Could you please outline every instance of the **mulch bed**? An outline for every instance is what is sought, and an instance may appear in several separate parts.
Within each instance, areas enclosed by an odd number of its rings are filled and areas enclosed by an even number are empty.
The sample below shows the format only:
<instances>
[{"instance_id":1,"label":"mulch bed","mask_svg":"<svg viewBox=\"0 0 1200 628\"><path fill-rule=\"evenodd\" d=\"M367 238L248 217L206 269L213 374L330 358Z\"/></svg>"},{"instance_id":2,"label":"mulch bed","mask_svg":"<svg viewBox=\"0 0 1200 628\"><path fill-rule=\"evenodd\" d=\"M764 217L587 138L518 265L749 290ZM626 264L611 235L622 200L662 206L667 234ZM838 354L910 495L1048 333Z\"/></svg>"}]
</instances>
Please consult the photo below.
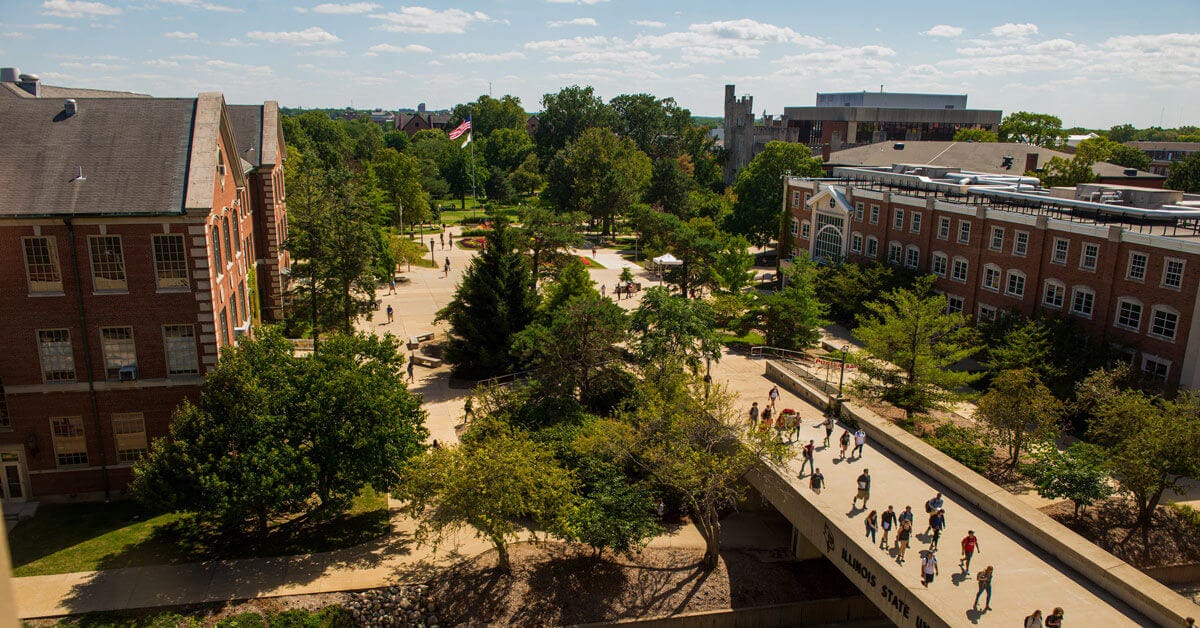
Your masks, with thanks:
<instances>
[{"instance_id":1,"label":"mulch bed","mask_svg":"<svg viewBox=\"0 0 1200 628\"><path fill-rule=\"evenodd\" d=\"M1073 517L1073 506L1070 501L1056 503L1043 508L1043 512L1105 550L1141 569L1195 562L1200 562L1200 530L1169 507L1158 507L1151 528L1149 553L1145 551L1140 531L1124 545L1119 544L1135 521L1135 512L1128 502L1119 498L1115 498L1088 509L1077 522Z\"/></svg>"}]
</instances>

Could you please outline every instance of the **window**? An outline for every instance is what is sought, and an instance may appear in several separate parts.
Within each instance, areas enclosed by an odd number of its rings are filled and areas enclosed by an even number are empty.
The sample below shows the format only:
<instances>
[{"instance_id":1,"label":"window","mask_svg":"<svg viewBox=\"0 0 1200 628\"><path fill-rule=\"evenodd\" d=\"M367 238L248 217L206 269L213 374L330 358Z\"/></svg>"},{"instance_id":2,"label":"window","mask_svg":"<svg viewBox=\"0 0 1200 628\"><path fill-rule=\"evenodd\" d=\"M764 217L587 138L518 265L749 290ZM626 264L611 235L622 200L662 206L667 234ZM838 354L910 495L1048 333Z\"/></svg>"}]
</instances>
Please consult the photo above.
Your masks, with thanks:
<instances>
[{"instance_id":1,"label":"window","mask_svg":"<svg viewBox=\"0 0 1200 628\"><path fill-rule=\"evenodd\" d=\"M1141 303L1132 299L1123 299L1118 302L1117 316L1115 324L1116 326L1136 331L1140 328L1140 321L1143 307Z\"/></svg>"},{"instance_id":2,"label":"window","mask_svg":"<svg viewBox=\"0 0 1200 628\"><path fill-rule=\"evenodd\" d=\"M241 320L239 299L236 293L231 295L230 304L232 311L231 315L234 327L238 326Z\"/></svg>"},{"instance_id":3,"label":"window","mask_svg":"<svg viewBox=\"0 0 1200 628\"><path fill-rule=\"evenodd\" d=\"M152 240L157 289L189 288L189 284L184 236L180 234L153 235Z\"/></svg>"},{"instance_id":4,"label":"window","mask_svg":"<svg viewBox=\"0 0 1200 628\"><path fill-rule=\"evenodd\" d=\"M196 344L193 325L187 324L167 325L163 327L164 345L166 355L167 371L168 376L177 375L195 374L199 373Z\"/></svg>"},{"instance_id":5,"label":"window","mask_svg":"<svg viewBox=\"0 0 1200 628\"><path fill-rule=\"evenodd\" d=\"M790 218L790 232L792 236L798 235L799 231L799 220L794 217Z\"/></svg>"},{"instance_id":6,"label":"window","mask_svg":"<svg viewBox=\"0 0 1200 628\"><path fill-rule=\"evenodd\" d=\"M245 323L250 317L250 306L247 297L245 282L244 281L239 283L238 292L238 299L241 305L242 311L244 316L237 321L240 323Z\"/></svg>"},{"instance_id":7,"label":"window","mask_svg":"<svg viewBox=\"0 0 1200 628\"><path fill-rule=\"evenodd\" d=\"M1081 257L1080 268L1084 270L1096 270L1099 248L1097 244L1084 243Z\"/></svg>"},{"instance_id":8,"label":"window","mask_svg":"<svg viewBox=\"0 0 1200 628\"><path fill-rule=\"evenodd\" d=\"M1000 227L992 227L991 234L990 249L992 250L999 251L1003 249L1004 235L1004 228Z\"/></svg>"},{"instance_id":9,"label":"window","mask_svg":"<svg viewBox=\"0 0 1200 628\"><path fill-rule=\"evenodd\" d=\"M799 191L793 191L791 198L791 204L793 208L799 207L801 202L800 198L801 198Z\"/></svg>"},{"instance_id":10,"label":"window","mask_svg":"<svg viewBox=\"0 0 1200 628\"><path fill-rule=\"evenodd\" d=\"M1167 259L1165 263L1162 284L1165 288L1180 289L1182 285L1184 266L1184 261L1176 259Z\"/></svg>"},{"instance_id":11,"label":"window","mask_svg":"<svg viewBox=\"0 0 1200 628\"><path fill-rule=\"evenodd\" d=\"M1095 295L1091 289L1083 287L1078 287L1074 290L1072 302L1071 312L1082 317L1091 318L1093 311Z\"/></svg>"},{"instance_id":12,"label":"window","mask_svg":"<svg viewBox=\"0 0 1200 628\"><path fill-rule=\"evenodd\" d=\"M220 232L218 226L214 223L211 229L211 246L213 253L213 260L216 266L216 270L218 275L222 274L225 267L222 255L222 251L220 239Z\"/></svg>"},{"instance_id":13,"label":"window","mask_svg":"<svg viewBox=\"0 0 1200 628\"><path fill-rule=\"evenodd\" d=\"M1017 231L1014 235L1014 239L1013 254L1019 256L1024 256L1027 254L1029 239L1029 232Z\"/></svg>"},{"instance_id":14,"label":"window","mask_svg":"<svg viewBox=\"0 0 1200 628\"><path fill-rule=\"evenodd\" d=\"M968 275L969 265L966 258L956 257L953 262L951 279L957 282L964 283L967 281Z\"/></svg>"},{"instance_id":15,"label":"window","mask_svg":"<svg viewBox=\"0 0 1200 628\"><path fill-rule=\"evenodd\" d=\"M964 308L964 300L960 297L951 295L947 295L947 313L961 313Z\"/></svg>"},{"instance_id":16,"label":"window","mask_svg":"<svg viewBox=\"0 0 1200 628\"><path fill-rule=\"evenodd\" d=\"M111 381L119 380L121 367L132 366L136 367L136 352L132 327L102 327L100 330L102 351L105 365L107 379Z\"/></svg>"},{"instance_id":17,"label":"window","mask_svg":"<svg viewBox=\"0 0 1200 628\"><path fill-rule=\"evenodd\" d=\"M996 320L997 312L996 308L988 305L981 304L979 307L979 320L993 321Z\"/></svg>"},{"instance_id":18,"label":"window","mask_svg":"<svg viewBox=\"0 0 1200 628\"><path fill-rule=\"evenodd\" d=\"M861 220L863 216L864 210L864 202L859 201L855 203L854 212L854 216L856 220Z\"/></svg>"},{"instance_id":19,"label":"window","mask_svg":"<svg viewBox=\"0 0 1200 628\"><path fill-rule=\"evenodd\" d=\"M3 383L4 382L0 381L0 429L7 429L12 427L11 422L11 418L8 409Z\"/></svg>"},{"instance_id":20,"label":"window","mask_svg":"<svg viewBox=\"0 0 1200 628\"><path fill-rule=\"evenodd\" d=\"M931 273L940 277L945 277L948 266L948 259L946 255L939 252L935 252L932 257L932 264Z\"/></svg>"},{"instance_id":21,"label":"window","mask_svg":"<svg viewBox=\"0 0 1200 628\"><path fill-rule=\"evenodd\" d=\"M1025 274L1019 271L1010 270L1008 273L1008 278L1006 290L1006 294L1013 297L1022 298L1024 294L1026 279Z\"/></svg>"},{"instance_id":22,"label":"window","mask_svg":"<svg viewBox=\"0 0 1200 628\"><path fill-rule=\"evenodd\" d=\"M1165 383L1168 379L1171 363L1156 356L1144 356L1142 366L1142 373L1146 379L1159 381Z\"/></svg>"},{"instance_id":23,"label":"window","mask_svg":"<svg viewBox=\"0 0 1200 628\"><path fill-rule=\"evenodd\" d=\"M985 265L983 281L983 287L988 290L997 291L1000 289L1000 285L1002 273L998 266L990 265Z\"/></svg>"},{"instance_id":24,"label":"window","mask_svg":"<svg viewBox=\"0 0 1200 628\"><path fill-rule=\"evenodd\" d=\"M922 221L922 213L915 212L911 215L910 226L910 231L913 233L920 233Z\"/></svg>"},{"instance_id":25,"label":"window","mask_svg":"<svg viewBox=\"0 0 1200 628\"><path fill-rule=\"evenodd\" d=\"M1050 307L1061 309L1064 303L1065 293L1065 285L1054 281L1046 281L1045 286L1043 300L1043 304Z\"/></svg>"},{"instance_id":26,"label":"window","mask_svg":"<svg viewBox=\"0 0 1200 628\"><path fill-rule=\"evenodd\" d=\"M803 221L801 225L801 237L806 239L810 238L811 228L811 223L808 221Z\"/></svg>"},{"instance_id":27,"label":"window","mask_svg":"<svg viewBox=\"0 0 1200 628\"><path fill-rule=\"evenodd\" d=\"M1069 248L1069 240L1062 238L1055 238L1051 262L1055 264L1065 265L1067 263Z\"/></svg>"},{"instance_id":28,"label":"window","mask_svg":"<svg viewBox=\"0 0 1200 628\"><path fill-rule=\"evenodd\" d=\"M218 155L217 175L222 191L225 187L225 179L226 170L223 152L218 146L217 156Z\"/></svg>"},{"instance_id":29,"label":"window","mask_svg":"<svg viewBox=\"0 0 1200 628\"><path fill-rule=\"evenodd\" d=\"M970 242L971 232L971 223L964 220L960 220L959 224L958 243L968 244Z\"/></svg>"},{"instance_id":30,"label":"window","mask_svg":"<svg viewBox=\"0 0 1200 628\"><path fill-rule=\"evenodd\" d=\"M113 413L112 418L112 426L118 462L135 462L144 456L148 450L144 418L143 413Z\"/></svg>"},{"instance_id":31,"label":"window","mask_svg":"<svg viewBox=\"0 0 1200 628\"><path fill-rule=\"evenodd\" d=\"M897 208L895 210L893 222L893 228L897 230L903 230L904 224L905 213L903 209Z\"/></svg>"},{"instance_id":32,"label":"window","mask_svg":"<svg viewBox=\"0 0 1200 628\"><path fill-rule=\"evenodd\" d=\"M905 266L911 269L915 269L919 266L920 258L920 251L918 247L909 245L906 250L905 262Z\"/></svg>"},{"instance_id":33,"label":"window","mask_svg":"<svg viewBox=\"0 0 1200 628\"><path fill-rule=\"evenodd\" d=\"M858 233L853 233L851 239L851 251L857 253L862 253L863 249L863 236Z\"/></svg>"},{"instance_id":34,"label":"window","mask_svg":"<svg viewBox=\"0 0 1200 628\"><path fill-rule=\"evenodd\" d=\"M902 257L902 250L903 248L901 244L896 242L889 243L888 262L895 264L900 264Z\"/></svg>"},{"instance_id":35,"label":"window","mask_svg":"<svg viewBox=\"0 0 1200 628\"><path fill-rule=\"evenodd\" d=\"M1178 313L1163 306L1156 306L1153 310L1152 322L1148 333L1152 336L1158 337L1167 340L1174 340L1178 323Z\"/></svg>"},{"instance_id":36,"label":"window","mask_svg":"<svg viewBox=\"0 0 1200 628\"><path fill-rule=\"evenodd\" d=\"M30 293L63 293L63 287L56 247L56 243L51 237L22 237L27 276Z\"/></svg>"},{"instance_id":37,"label":"window","mask_svg":"<svg viewBox=\"0 0 1200 628\"><path fill-rule=\"evenodd\" d=\"M870 224L878 224L879 220L880 213L880 209L878 205L873 204L871 207L870 216L869 220Z\"/></svg>"},{"instance_id":38,"label":"window","mask_svg":"<svg viewBox=\"0 0 1200 628\"><path fill-rule=\"evenodd\" d=\"M1148 257L1145 253L1131 252L1129 258L1126 278L1130 280L1139 282L1145 279L1148 262Z\"/></svg>"},{"instance_id":39,"label":"window","mask_svg":"<svg viewBox=\"0 0 1200 628\"><path fill-rule=\"evenodd\" d=\"M940 217L937 235L938 239L947 240L949 239L951 224L951 219L947 217Z\"/></svg>"},{"instance_id":40,"label":"window","mask_svg":"<svg viewBox=\"0 0 1200 628\"><path fill-rule=\"evenodd\" d=\"M873 236L867 238L866 247L866 255L873 258L878 256L878 240Z\"/></svg>"},{"instance_id":41,"label":"window","mask_svg":"<svg viewBox=\"0 0 1200 628\"><path fill-rule=\"evenodd\" d=\"M235 251L241 251L241 239L239 221L239 215L235 212L231 221L232 231L232 239L235 249L231 249L231 254Z\"/></svg>"},{"instance_id":42,"label":"window","mask_svg":"<svg viewBox=\"0 0 1200 628\"><path fill-rule=\"evenodd\" d=\"M234 252L230 245L230 224L229 217L225 216L223 219L223 230L222 230L224 250L224 259L226 264L229 264L233 262Z\"/></svg>"},{"instance_id":43,"label":"window","mask_svg":"<svg viewBox=\"0 0 1200 628\"><path fill-rule=\"evenodd\" d=\"M233 336L229 329L228 318L228 309L222 309L219 315L220 327L220 334L225 337L227 344L233 344Z\"/></svg>"},{"instance_id":44,"label":"window","mask_svg":"<svg viewBox=\"0 0 1200 628\"><path fill-rule=\"evenodd\" d=\"M76 380L73 359L73 353L70 336L70 331L66 329L38 330L39 353L42 367L44 382L70 382Z\"/></svg>"},{"instance_id":45,"label":"window","mask_svg":"<svg viewBox=\"0 0 1200 628\"><path fill-rule=\"evenodd\" d=\"M83 466L88 464L88 458L82 417L56 417L50 419L56 462L59 467L74 466Z\"/></svg>"},{"instance_id":46,"label":"window","mask_svg":"<svg viewBox=\"0 0 1200 628\"><path fill-rule=\"evenodd\" d=\"M120 236L88 236L89 245L93 276L94 288L97 292L106 291L125 291L127 286Z\"/></svg>"}]
</instances>

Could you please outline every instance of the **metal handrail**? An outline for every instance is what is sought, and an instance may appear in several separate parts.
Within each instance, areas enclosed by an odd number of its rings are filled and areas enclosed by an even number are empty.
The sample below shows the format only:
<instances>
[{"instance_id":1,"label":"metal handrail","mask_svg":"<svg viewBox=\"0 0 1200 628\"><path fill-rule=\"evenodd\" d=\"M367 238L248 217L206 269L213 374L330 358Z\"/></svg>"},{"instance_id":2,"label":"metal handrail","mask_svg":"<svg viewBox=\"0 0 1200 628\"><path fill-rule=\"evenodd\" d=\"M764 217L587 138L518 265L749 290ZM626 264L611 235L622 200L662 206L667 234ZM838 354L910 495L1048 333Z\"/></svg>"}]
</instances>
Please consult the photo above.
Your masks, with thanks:
<instances>
[{"instance_id":1,"label":"metal handrail","mask_svg":"<svg viewBox=\"0 0 1200 628\"><path fill-rule=\"evenodd\" d=\"M812 358L802 351L798 351L763 345L751 347L750 352L751 358L760 358L768 356L784 359L796 362L813 362Z\"/></svg>"}]
</instances>

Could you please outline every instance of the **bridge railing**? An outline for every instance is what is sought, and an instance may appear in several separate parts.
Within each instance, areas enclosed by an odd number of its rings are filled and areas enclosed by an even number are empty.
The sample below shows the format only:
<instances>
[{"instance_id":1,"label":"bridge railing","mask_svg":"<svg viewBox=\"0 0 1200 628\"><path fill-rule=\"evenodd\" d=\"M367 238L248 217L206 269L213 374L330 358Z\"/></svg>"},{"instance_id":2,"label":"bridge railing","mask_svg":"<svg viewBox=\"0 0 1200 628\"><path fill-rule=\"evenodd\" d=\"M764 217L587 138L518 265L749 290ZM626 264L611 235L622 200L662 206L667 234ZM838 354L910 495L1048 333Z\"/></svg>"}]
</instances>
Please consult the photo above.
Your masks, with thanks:
<instances>
[{"instance_id":1,"label":"bridge railing","mask_svg":"<svg viewBox=\"0 0 1200 628\"><path fill-rule=\"evenodd\" d=\"M840 360L831 361L820 359L815 359L804 352L768 346L755 346L750 349L752 359L770 358L782 361L783 365L790 373L828 395L833 396L837 393L837 384L819 376L810 369L818 369L822 367L836 369L841 367Z\"/></svg>"}]
</instances>

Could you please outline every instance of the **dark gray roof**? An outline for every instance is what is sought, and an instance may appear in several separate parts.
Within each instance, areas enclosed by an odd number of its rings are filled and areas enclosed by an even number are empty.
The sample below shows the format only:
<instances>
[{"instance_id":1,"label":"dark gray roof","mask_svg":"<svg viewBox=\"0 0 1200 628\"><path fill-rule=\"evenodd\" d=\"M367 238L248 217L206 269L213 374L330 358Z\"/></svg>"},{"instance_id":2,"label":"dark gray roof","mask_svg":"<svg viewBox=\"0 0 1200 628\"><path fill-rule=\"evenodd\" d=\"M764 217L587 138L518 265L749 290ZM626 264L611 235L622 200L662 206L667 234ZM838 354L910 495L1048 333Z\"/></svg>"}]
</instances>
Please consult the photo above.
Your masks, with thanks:
<instances>
[{"instance_id":1,"label":"dark gray roof","mask_svg":"<svg viewBox=\"0 0 1200 628\"><path fill-rule=\"evenodd\" d=\"M0 123L4 137L0 147L0 216L166 214L183 212L197 99L121 98L78 98L78 113L65 117L62 99L24 98L0 89ZM74 181L82 169L84 180Z\"/></svg>"},{"instance_id":2,"label":"dark gray roof","mask_svg":"<svg viewBox=\"0 0 1200 628\"><path fill-rule=\"evenodd\" d=\"M827 163L833 165L889 166L895 163L925 164L948 167L956 167L973 172L1023 174L1027 155L1033 153L1038 155L1037 165L1040 169L1053 157L1071 159L1074 155L1035 145L1015 143L932 141L902 141L896 140L858 146L831 153ZM1117 177L1135 179L1162 179L1162 176L1142 171L1131 177L1124 174L1124 167L1106 162L1093 163L1093 170L1099 177L1112 178ZM1005 171L1000 167L1004 156L1013 156L1015 165L1011 171ZM903 150L895 150L896 145L903 145Z\"/></svg>"},{"instance_id":3,"label":"dark gray roof","mask_svg":"<svg viewBox=\"0 0 1200 628\"><path fill-rule=\"evenodd\" d=\"M0 83L1 86L18 95L25 98L148 98L152 98L150 95L132 92L83 88L79 88L47 85L43 83L39 87L40 96L33 95L13 83Z\"/></svg>"},{"instance_id":4,"label":"dark gray roof","mask_svg":"<svg viewBox=\"0 0 1200 628\"><path fill-rule=\"evenodd\" d=\"M256 167L262 165L263 105L226 105L236 141L238 145L238 153L240 157Z\"/></svg>"}]
</instances>

